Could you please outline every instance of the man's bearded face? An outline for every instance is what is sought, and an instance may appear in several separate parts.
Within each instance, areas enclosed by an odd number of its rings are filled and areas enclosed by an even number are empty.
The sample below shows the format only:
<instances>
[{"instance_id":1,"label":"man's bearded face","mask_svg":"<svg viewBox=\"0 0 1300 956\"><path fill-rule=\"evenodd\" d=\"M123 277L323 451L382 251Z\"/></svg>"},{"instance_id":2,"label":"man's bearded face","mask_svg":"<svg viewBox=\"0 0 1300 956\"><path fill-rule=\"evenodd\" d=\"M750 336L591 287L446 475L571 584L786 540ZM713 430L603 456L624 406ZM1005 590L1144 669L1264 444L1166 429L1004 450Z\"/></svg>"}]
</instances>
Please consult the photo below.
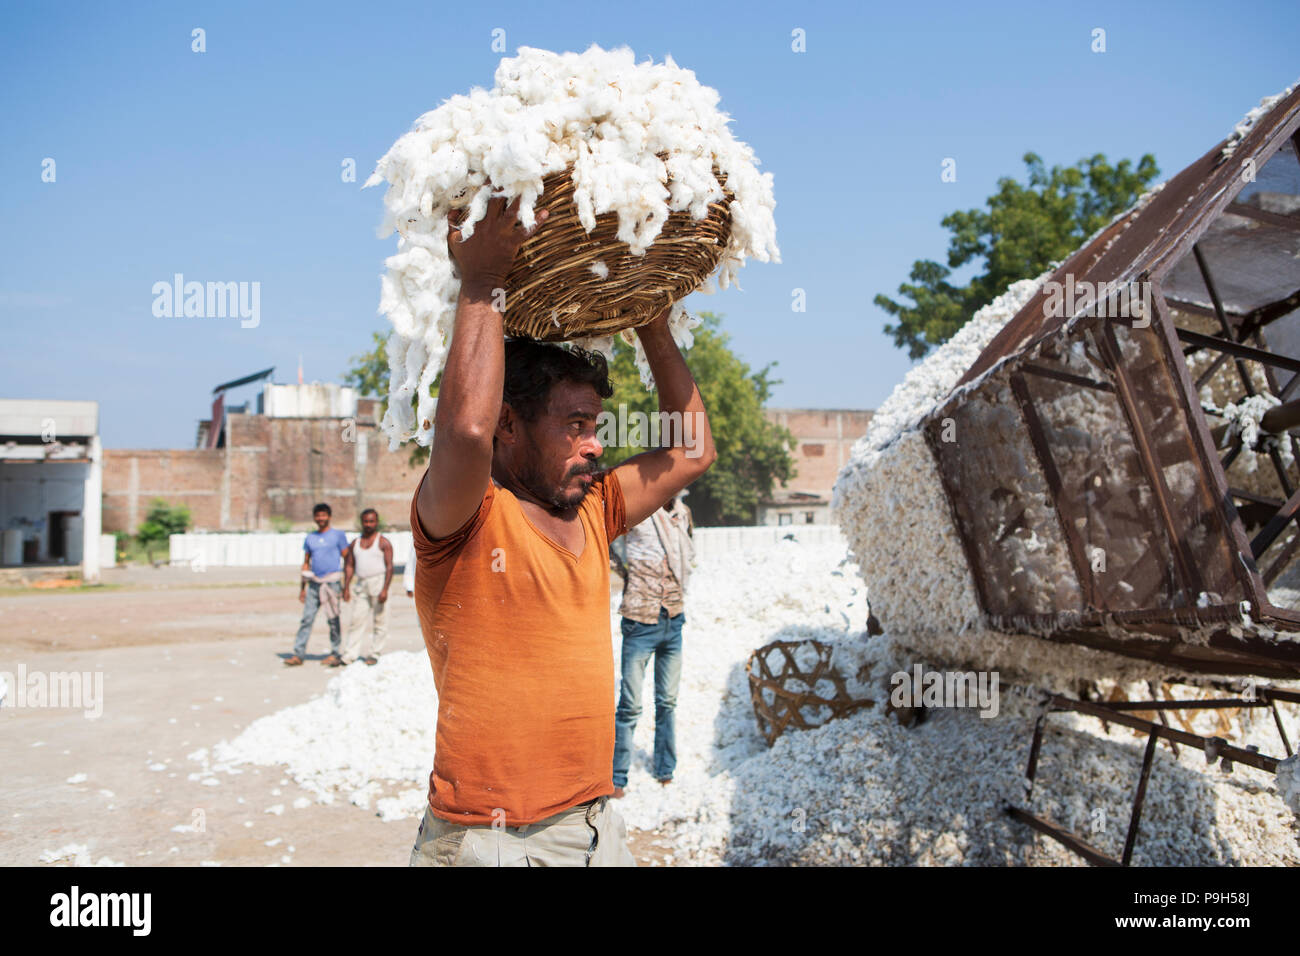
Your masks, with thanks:
<instances>
[{"instance_id":1,"label":"man's bearded face","mask_svg":"<svg viewBox=\"0 0 1300 956\"><path fill-rule=\"evenodd\" d=\"M552 387L545 410L534 422L521 422L522 437L517 459L516 476L526 490L557 512L575 508L585 497L594 479L603 470L597 462L604 448L596 436L596 423L601 410L601 400L593 386L571 382L559 382Z\"/></svg>"}]
</instances>

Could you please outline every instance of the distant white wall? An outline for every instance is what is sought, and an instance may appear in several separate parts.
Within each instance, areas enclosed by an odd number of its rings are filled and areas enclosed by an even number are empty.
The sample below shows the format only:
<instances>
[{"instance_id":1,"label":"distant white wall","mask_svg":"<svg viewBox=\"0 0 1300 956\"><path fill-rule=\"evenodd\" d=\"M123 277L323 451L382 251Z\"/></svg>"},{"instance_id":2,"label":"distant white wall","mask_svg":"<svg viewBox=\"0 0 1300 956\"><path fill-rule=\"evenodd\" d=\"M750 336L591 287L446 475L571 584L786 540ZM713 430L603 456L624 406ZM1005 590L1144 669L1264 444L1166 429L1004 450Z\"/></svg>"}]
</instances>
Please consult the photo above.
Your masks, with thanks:
<instances>
[{"instance_id":1,"label":"distant white wall","mask_svg":"<svg viewBox=\"0 0 1300 956\"><path fill-rule=\"evenodd\" d=\"M116 566L116 536L111 534L101 534L99 538L98 549L100 568L110 567L109 568Z\"/></svg>"},{"instance_id":2,"label":"distant white wall","mask_svg":"<svg viewBox=\"0 0 1300 956\"><path fill-rule=\"evenodd\" d=\"M717 554L761 548L772 546L789 534L798 542L808 544L832 544L847 546L837 525L815 524L787 526L748 526L696 528L693 537L697 558L704 559Z\"/></svg>"},{"instance_id":3,"label":"distant white wall","mask_svg":"<svg viewBox=\"0 0 1300 956\"><path fill-rule=\"evenodd\" d=\"M239 534L227 533L205 534L197 533L175 534L170 536L170 562L176 564L190 564L203 567L244 566L266 566L297 567L302 565L305 532ZM411 533L407 531L382 532L393 544L395 565L404 565L411 546ZM357 531L346 532L350 541L357 536Z\"/></svg>"},{"instance_id":4,"label":"distant white wall","mask_svg":"<svg viewBox=\"0 0 1300 956\"><path fill-rule=\"evenodd\" d=\"M303 559L304 532L289 533L241 534L179 534L170 536L170 559L173 564L189 563L204 567L239 566L300 566ZM845 545L837 525L805 525L797 526L695 528L694 536L696 555L702 559L716 554L771 546L789 534L800 543ZM411 546L411 533L407 531L383 532L393 544L395 565L404 565ZM350 540L357 532L348 532Z\"/></svg>"}]
</instances>

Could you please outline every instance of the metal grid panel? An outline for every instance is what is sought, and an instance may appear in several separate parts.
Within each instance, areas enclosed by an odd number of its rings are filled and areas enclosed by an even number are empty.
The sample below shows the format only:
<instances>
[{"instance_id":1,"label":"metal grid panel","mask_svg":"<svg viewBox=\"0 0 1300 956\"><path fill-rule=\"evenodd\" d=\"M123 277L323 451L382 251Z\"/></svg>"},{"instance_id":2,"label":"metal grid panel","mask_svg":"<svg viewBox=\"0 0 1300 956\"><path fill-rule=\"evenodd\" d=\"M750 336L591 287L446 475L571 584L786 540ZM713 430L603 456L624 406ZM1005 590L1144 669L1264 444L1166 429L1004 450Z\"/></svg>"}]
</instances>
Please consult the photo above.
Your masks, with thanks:
<instances>
[{"instance_id":1,"label":"metal grid panel","mask_svg":"<svg viewBox=\"0 0 1300 956\"><path fill-rule=\"evenodd\" d=\"M1220 458L1224 428L1207 421L1199 392L1213 375L1234 375L1245 398L1267 390L1286 403L1300 393L1300 139L1300 89L1258 122L1229 159L1217 146L1171 181L1145 208L1114 223L1071 257L1052 278L1059 283L1149 281L1156 295L1136 321L1050 312L1041 290L990 343L951 396L924 425L989 625L1169 663L1187 672L1300 675L1300 642L1285 633L1300 630L1300 612L1269 605L1264 586L1300 559L1300 474L1279 456L1279 440L1300 451L1286 429L1300 426L1300 400L1271 413L1272 445L1262 448L1276 474L1276 488L1248 489L1231 469L1240 447ZM1184 357L1199 350L1220 353L1207 373L1192 375ZM1241 627L1243 610L1279 633L1259 635ZM1251 163L1261 168L1253 184L1237 175ZM1283 580L1300 590L1300 570Z\"/></svg>"}]
</instances>

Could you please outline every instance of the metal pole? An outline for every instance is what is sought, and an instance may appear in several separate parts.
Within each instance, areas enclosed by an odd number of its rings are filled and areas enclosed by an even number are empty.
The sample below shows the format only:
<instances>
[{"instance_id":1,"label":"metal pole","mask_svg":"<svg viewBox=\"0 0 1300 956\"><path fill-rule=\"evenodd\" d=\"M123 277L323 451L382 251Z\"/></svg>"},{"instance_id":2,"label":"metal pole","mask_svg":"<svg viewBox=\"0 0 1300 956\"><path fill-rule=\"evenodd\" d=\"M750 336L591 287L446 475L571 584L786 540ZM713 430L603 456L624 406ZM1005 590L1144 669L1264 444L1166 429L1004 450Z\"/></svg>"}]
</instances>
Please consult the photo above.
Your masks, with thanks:
<instances>
[{"instance_id":1,"label":"metal pole","mask_svg":"<svg viewBox=\"0 0 1300 956\"><path fill-rule=\"evenodd\" d=\"M1159 738L1157 732L1153 729L1149 734L1144 756L1142 769L1137 789L1122 858L1122 865L1128 867L1130 863L1138 831L1142 807L1153 760Z\"/></svg>"}]
</instances>

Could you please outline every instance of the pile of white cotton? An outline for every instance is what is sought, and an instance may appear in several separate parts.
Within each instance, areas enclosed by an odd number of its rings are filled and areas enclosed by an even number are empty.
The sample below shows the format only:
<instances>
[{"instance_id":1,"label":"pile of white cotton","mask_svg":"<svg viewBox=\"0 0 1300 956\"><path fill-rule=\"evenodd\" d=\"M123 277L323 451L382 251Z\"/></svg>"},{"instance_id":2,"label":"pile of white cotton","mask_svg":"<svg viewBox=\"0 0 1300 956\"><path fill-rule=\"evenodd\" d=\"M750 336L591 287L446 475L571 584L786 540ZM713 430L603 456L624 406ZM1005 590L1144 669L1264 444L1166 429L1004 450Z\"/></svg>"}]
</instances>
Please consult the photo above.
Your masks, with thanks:
<instances>
[{"instance_id":1,"label":"pile of white cotton","mask_svg":"<svg viewBox=\"0 0 1300 956\"><path fill-rule=\"evenodd\" d=\"M922 661L887 635L866 638L867 598L842 543L782 540L760 545L751 540L733 549L710 549L699 559L686 599L681 678L675 713L677 760L671 787L653 779L653 666L647 669L627 791L616 807L640 840L666 849L676 864L801 865L1075 865L1080 858L1005 815L1006 803L1016 803L1085 835L1107 853L1121 853L1145 740L1130 729L1079 715L1053 714L1043 747L1033 799L1025 797L1023 778L1039 698L1003 683L996 717L981 717L974 708L938 708L910 730L885 711L893 674ZM356 664L334 677L322 695L256 720L233 741L212 747L216 771L234 772L236 764L285 765L285 771L321 803L350 803L399 826L409 840L424 809L436 735L437 702L426 653L397 651L385 655L377 668ZM1182 746L1177 757L1162 743L1150 777L1135 859L1139 865L1285 865L1300 860L1285 796L1300 779L1280 771L1276 779L1239 763L1230 775L1207 765L1201 750ZM876 700L875 706L811 731L788 731L769 749L759 735L745 667L751 651L772 641L811 639L833 646L833 661L854 694ZM1270 714L1247 708L1224 730L1215 728L1224 711L1179 714L1170 719L1272 754L1283 748ZM617 667L621 642L617 594L611 600L611 665ZM1129 698L1145 694L1145 684L1122 687Z\"/></svg>"},{"instance_id":2,"label":"pile of white cotton","mask_svg":"<svg viewBox=\"0 0 1300 956\"><path fill-rule=\"evenodd\" d=\"M476 88L421 116L380 161L365 186L389 182L381 237L399 231L398 253L387 259L380 306L395 328L387 346L391 370L389 410L382 424L392 446L412 436L424 445L430 441L433 403L427 391L445 363L460 281L447 249L448 211L467 207L462 233L468 238L493 197L519 198L519 221L532 228L544 177L572 166L575 205L583 227L590 233L599 214L618 213L618 236L639 256L655 241L670 213L684 211L703 220L709 204L725 198L712 167L718 166L732 194L730 240L715 274L718 288L727 288L748 257L778 262L771 173L759 174L752 149L732 136L727 115L717 109L719 94L672 61L636 63L631 49L604 50L594 45L585 52L561 54L525 47L499 63L491 90ZM690 341L679 311L674 316L675 338ZM411 398L418 393L418 407L412 416Z\"/></svg>"},{"instance_id":3,"label":"pile of white cotton","mask_svg":"<svg viewBox=\"0 0 1300 956\"><path fill-rule=\"evenodd\" d=\"M1277 787L1283 801L1296 815L1300 817L1300 753L1289 757L1279 763L1277 771Z\"/></svg>"}]
</instances>

